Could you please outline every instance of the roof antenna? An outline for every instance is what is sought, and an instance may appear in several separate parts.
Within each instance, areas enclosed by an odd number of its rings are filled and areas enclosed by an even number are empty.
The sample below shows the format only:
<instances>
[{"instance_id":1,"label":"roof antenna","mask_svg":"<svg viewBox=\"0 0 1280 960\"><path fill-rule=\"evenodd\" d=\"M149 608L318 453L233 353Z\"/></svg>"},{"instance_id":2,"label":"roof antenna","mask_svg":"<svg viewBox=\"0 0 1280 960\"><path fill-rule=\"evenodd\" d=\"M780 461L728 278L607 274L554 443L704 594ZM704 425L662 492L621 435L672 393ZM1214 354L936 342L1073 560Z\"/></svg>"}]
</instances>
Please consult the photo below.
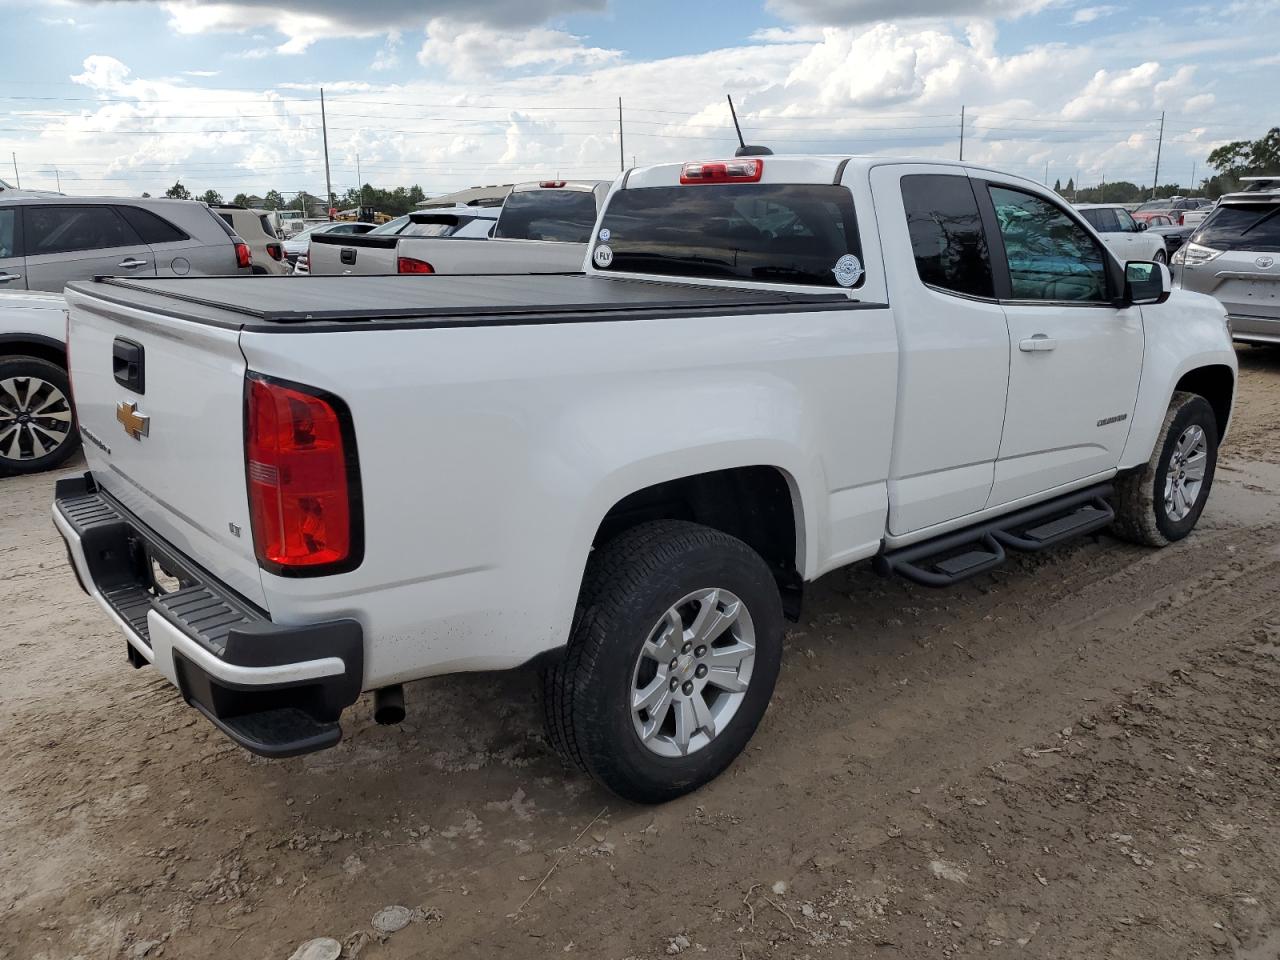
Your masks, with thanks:
<instances>
[{"instance_id":1,"label":"roof antenna","mask_svg":"<svg viewBox=\"0 0 1280 960\"><path fill-rule=\"evenodd\" d=\"M764 156L772 155L773 151L769 147L758 145L748 145L744 140L731 96L727 94L728 103L740 146L735 152L735 157Z\"/></svg>"}]
</instances>

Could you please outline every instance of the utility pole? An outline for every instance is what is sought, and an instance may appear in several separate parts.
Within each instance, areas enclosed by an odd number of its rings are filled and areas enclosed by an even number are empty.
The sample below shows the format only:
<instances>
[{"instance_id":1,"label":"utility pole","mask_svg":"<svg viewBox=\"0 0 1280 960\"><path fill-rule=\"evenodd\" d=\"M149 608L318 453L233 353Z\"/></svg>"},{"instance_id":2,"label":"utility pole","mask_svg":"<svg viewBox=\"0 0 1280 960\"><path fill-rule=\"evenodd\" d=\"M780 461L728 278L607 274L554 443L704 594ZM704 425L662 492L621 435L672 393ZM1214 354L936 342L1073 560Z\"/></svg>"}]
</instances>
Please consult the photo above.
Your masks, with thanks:
<instances>
[{"instance_id":1,"label":"utility pole","mask_svg":"<svg viewBox=\"0 0 1280 960\"><path fill-rule=\"evenodd\" d=\"M1072 201L1074 202L1078 201L1078 196L1080 180L1080 173L1078 168L1076 174L1072 181L1073 189L1073 194Z\"/></svg>"},{"instance_id":2,"label":"utility pole","mask_svg":"<svg viewBox=\"0 0 1280 960\"><path fill-rule=\"evenodd\" d=\"M1046 187L1048 187L1049 163L1046 159L1045 168L1045 173L1043 182Z\"/></svg>"},{"instance_id":3,"label":"utility pole","mask_svg":"<svg viewBox=\"0 0 1280 960\"><path fill-rule=\"evenodd\" d=\"M623 130L623 113L622 98L618 97L619 145L620 171L625 172L624 131Z\"/></svg>"},{"instance_id":4,"label":"utility pole","mask_svg":"<svg viewBox=\"0 0 1280 960\"><path fill-rule=\"evenodd\" d=\"M1105 202L1105 172L1103 172L1099 184L1099 203Z\"/></svg>"},{"instance_id":5,"label":"utility pole","mask_svg":"<svg viewBox=\"0 0 1280 960\"><path fill-rule=\"evenodd\" d=\"M1193 160L1191 176L1190 190L1193 194L1196 190L1196 182L1195 177L1196 165L1196 161Z\"/></svg>"},{"instance_id":6,"label":"utility pole","mask_svg":"<svg viewBox=\"0 0 1280 960\"><path fill-rule=\"evenodd\" d=\"M57 186L57 191L61 194L60 178L60 174L57 167L55 165L54 169Z\"/></svg>"},{"instance_id":7,"label":"utility pole","mask_svg":"<svg viewBox=\"0 0 1280 960\"><path fill-rule=\"evenodd\" d=\"M16 158L16 150L12 155L15 179L15 186L21 189L21 185Z\"/></svg>"},{"instance_id":8,"label":"utility pole","mask_svg":"<svg viewBox=\"0 0 1280 960\"><path fill-rule=\"evenodd\" d=\"M331 183L327 137L327 123L323 88L320 88L320 96L322 119L322 134L323 142L327 197L326 202L326 218L331 219L330 211L333 207L333 195ZM304 202L304 219L306 215Z\"/></svg>"},{"instance_id":9,"label":"utility pole","mask_svg":"<svg viewBox=\"0 0 1280 960\"><path fill-rule=\"evenodd\" d=\"M1153 186L1151 199L1155 199L1159 184L1159 173L1163 136L1163 131L1165 120L1165 113L1162 111L1160 123L1160 129L1158 143Z\"/></svg>"},{"instance_id":10,"label":"utility pole","mask_svg":"<svg viewBox=\"0 0 1280 960\"><path fill-rule=\"evenodd\" d=\"M963 162L964 156L965 119L965 105L962 105L960 120L959 160Z\"/></svg>"},{"instance_id":11,"label":"utility pole","mask_svg":"<svg viewBox=\"0 0 1280 960\"><path fill-rule=\"evenodd\" d=\"M361 173L360 160L359 154L357 152L355 156L357 168L357 174L359 193L359 205L362 209L364 205L364 198L363 181ZM357 219L358 221L361 217L358 211Z\"/></svg>"}]
</instances>

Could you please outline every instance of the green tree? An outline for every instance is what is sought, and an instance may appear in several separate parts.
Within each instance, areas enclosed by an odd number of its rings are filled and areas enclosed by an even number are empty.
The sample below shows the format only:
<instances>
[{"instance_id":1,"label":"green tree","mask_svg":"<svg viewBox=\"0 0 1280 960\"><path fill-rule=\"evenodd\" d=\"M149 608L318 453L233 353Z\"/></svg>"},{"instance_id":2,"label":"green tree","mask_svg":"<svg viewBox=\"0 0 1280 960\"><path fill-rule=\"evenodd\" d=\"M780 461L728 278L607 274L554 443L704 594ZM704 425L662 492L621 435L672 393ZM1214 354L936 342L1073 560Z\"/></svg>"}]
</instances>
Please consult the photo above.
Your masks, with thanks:
<instances>
[{"instance_id":1,"label":"green tree","mask_svg":"<svg viewBox=\"0 0 1280 960\"><path fill-rule=\"evenodd\" d=\"M144 191L141 195L142 198L150 198L151 196L152 195L148 192Z\"/></svg>"},{"instance_id":2,"label":"green tree","mask_svg":"<svg viewBox=\"0 0 1280 960\"><path fill-rule=\"evenodd\" d=\"M284 208L286 206L285 201L282 195L278 190L272 189L267 192L264 198L264 206L268 209L275 210Z\"/></svg>"},{"instance_id":3,"label":"green tree","mask_svg":"<svg viewBox=\"0 0 1280 960\"><path fill-rule=\"evenodd\" d=\"M1061 194L1063 188L1060 179L1056 179L1053 188L1056 193Z\"/></svg>"},{"instance_id":4,"label":"green tree","mask_svg":"<svg viewBox=\"0 0 1280 960\"><path fill-rule=\"evenodd\" d=\"M1235 141L1218 148L1210 153L1207 160L1209 166L1220 174L1237 180L1243 176L1276 173L1280 173L1280 127L1273 127L1259 139L1252 141Z\"/></svg>"},{"instance_id":5,"label":"green tree","mask_svg":"<svg viewBox=\"0 0 1280 960\"><path fill-rule=\"evenodd\" d=\"M222 205L224 202L222 195L214 189L207 189L198 199L211 206Z\"/></svg>"},{"instance_id":6,"label":"green tree","mask_svg":"<svg viewBox=\"0 0 1280 960\"><path fill-rule=\"evenodd\" d=\"M165 197L175 199L181 199L188 200L192 198L188 189L178 180L174 185L165 191Z\"/></svg>"},{"instance_id":7,"label":"green tree","mask_svg":"<svg viewBox=\"0 0 1280 960\"><path fill-rule=\"evenodd\" d=\"M248 196L242 192L236 194L233 198L232 203L241 206L248 206Z\"/></svg>"}]
</instances>

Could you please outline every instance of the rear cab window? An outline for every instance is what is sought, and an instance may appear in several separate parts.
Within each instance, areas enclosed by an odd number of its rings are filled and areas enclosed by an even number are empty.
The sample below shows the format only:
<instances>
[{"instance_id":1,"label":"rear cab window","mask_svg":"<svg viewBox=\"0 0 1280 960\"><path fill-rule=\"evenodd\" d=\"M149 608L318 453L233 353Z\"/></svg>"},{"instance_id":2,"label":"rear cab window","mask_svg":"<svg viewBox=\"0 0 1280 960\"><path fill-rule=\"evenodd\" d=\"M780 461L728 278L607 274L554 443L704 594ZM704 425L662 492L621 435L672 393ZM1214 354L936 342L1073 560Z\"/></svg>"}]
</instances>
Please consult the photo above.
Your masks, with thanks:
<instances>
[{"instance_id":1,"label":"rear cab window","mask_svg":"<svg viewBox=\"0 0 1280 960\"><path fill-rule=\"evenodd\" d=\"M989 250L973 185L967 175L915 174L901 177L902 195L917 272L921 281L932 288L965 296L994 299L994 284Z\"/></svg>"},{"instance_id":2,"label":"rear cab window","mask_svg":"<svg viewBox=\"0 0 1280 960\"><path fill-rule=\"evenodd\" d=\"M594 191L544 188L531 190L513 191L507 198L493 234L495 239L518 239L576 243L588 243L597 215L596 200Z\"/></svg>"},{"instance_id":3,"label":"rear cab window","mask_svg":"<svg viewBox=\"0 0 1280 960\"><path fill-rule=\"evenodd\" d=\"M718 279L854 288L864 285L862 252L852 195L847 187L827 184L724 183L692 186L650 187L616 190L606 208L597 240L612 251L611 270L691 278Z\"/></svg>"},{"instance_id":4,"label":"rear cab window","mask_svg":"<svg viewBox=\"0 0 1280 960\"><path fill-rule=\"evenodd\" d=\"M1272 202L1244 203L1233 202L1219 205L1207 218L1192 239L1196 243L1216 250L1231 251L1239 250L1275 252L1280 251L1280 203Z\"/></svg>"}]
</instances>

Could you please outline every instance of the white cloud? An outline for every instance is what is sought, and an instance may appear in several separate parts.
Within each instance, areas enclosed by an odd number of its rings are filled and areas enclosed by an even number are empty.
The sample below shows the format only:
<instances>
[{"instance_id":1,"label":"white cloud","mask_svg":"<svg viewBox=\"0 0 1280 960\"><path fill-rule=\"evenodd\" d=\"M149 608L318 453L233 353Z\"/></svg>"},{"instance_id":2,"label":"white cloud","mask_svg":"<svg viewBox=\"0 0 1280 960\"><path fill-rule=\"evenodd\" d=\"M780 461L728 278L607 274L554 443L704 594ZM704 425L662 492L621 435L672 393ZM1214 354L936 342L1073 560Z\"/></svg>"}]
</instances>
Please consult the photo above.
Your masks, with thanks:
<instances>
[{"instance_id":1,"label":"white cloud","mask_svg":"<svg viewBox=\"0 0 1280 960\"><path fill-rule=\"evenodd\" d=\"M785 19L801 23L829 25L842 25L911 19L973 18L1010 18L1036 12L1058 4L1061 0L767 0L768 8Z\"/></svg>"},{"instance_id":2,"label":"white cloud","mask_svg":"<svg viewBox=\"0 0 1280 960\"><path fill-rule=\"evenodd\" d=\"M587 46L581 38L562 31L539 27L516 31L460 23L436 19L428 24L424 43L416 57L421 65L440 69L456 77L480 77L508 71L521 71L536 67L545 70L597 67L617 60L621 55L619 51Z\"/></svg>"},{"instance_id":3,"label":"white cloud","mask_svg":"<svg viewBox=\"0 0 1280 960\"><path fill-rule=\"evenodd\" d=\"M1120 11L1122 8L1112 5L1099 5L1079 8L1074 11L1071 20L1072 25L1082 25L1091 23Z\"/></svg>"}]
</instances>

